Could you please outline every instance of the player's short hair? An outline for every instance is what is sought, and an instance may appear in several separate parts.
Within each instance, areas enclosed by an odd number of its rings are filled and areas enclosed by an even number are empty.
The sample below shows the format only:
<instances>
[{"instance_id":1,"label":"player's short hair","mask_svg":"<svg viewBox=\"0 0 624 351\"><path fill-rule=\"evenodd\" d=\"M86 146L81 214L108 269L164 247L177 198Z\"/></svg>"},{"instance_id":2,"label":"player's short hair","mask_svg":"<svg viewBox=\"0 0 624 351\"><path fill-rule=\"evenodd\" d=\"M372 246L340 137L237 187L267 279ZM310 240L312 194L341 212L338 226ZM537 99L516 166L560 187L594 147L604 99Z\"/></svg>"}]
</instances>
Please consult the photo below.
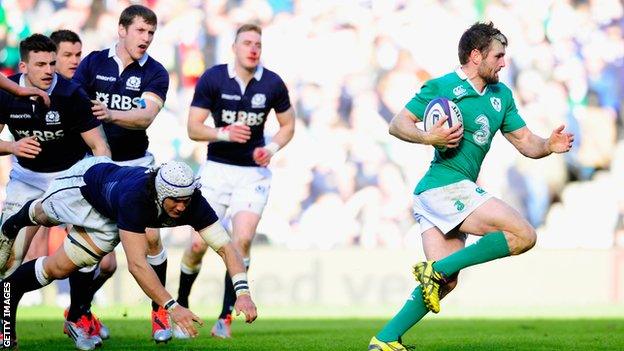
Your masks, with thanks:
<instances>
[{"instance_id":1,"label":"player's short hair","mask_svg":"<svg viewBox=\"0 0 624 351\"><path fill-rule=\"evenodd\" d=\"M124 9L121 14L119 18L119 25L121 25L125 28L128 28L132 23L135 17L141 17L147 24L152 25L157 25L157 17L155 13L150 9L144 6L140 5L131 5Z\"/></svg>"},{"instance_id":2,"label":"player's short hair","mask_svg":"<svg viewBox=\"0 0 624 351\"><path fill-rule=\"evenodd\" d=\"M247 23L249 24L244 24L237 29L235 37L235 41L237 40L240 33L246 32L253 31L259 34L260 35L262 35L262 31L261 27L255 24Z\"/></svg>"},{"instance_id":3,"label":"player's short hair","mask_svg":"<svg viewBox=\"0 0 624 351\"><path fill-rule=\"evenodd\" d=\"M73 44L76 43L80 43L82 44L81 40L77 33L74 32L70 30L63 29L61 30L57 30L51 33L49 37L57 46L58 47L59 46L61 42L69 42Z\"/></svg>"},{"instance_id":4,"label":"player's short hair","mask_svg":"<svg viewBox=\"0 0 624 351\"><path fill-rule=\"evenodd\" d=\"M499 29L495 28L492 22L484 23L478 22L474 24L464 32L460 39L458 47L458 54L460 63L464 64L468 62L471 52L475 49L485 55L489 52L490 46L493 40L498 40L505 48L508 44L508 41L506 37Z\"/></svg>"},{"instance_id":5,"label":"player's short hair","mask_svg":"<svg viewBox=\"0 0 624 351\"><path fill-rule=\"evenodd\" d=\"M46 36L41 34L35 33L21 41L19 46L20 58L24 62L28 62L30 52L56 52L56 45L50 38Z\"/></svg>"}]
</instances>

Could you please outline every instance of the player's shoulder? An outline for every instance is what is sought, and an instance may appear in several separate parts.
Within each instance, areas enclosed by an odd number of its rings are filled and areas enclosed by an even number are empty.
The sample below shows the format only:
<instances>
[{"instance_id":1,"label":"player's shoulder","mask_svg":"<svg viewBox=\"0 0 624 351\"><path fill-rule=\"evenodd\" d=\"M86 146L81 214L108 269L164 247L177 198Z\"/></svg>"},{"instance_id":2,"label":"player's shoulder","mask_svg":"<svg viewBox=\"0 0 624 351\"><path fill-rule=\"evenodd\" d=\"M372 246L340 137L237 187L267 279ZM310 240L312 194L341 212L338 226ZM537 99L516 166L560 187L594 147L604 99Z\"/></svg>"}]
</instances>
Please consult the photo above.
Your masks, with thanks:
<instances>
[{"instance_id":1,"label":"player's shoulder","mask_svg":"<svg viewBox=\"0 0 624 351\"><path fill-rule=\"evenodd\" d=\"M101 62L107 60L109 57L109 50L111 49L104 49L102 50L95 50L91 52L82 59L81 63L84 62L90 63L91 62Z\"/></svg>"},{"instance_id":2,"label":"player's shoulder","mask_svg":"<svg viewBox=\"0 0 624 351\"><path fill-rule=\"evenodd\" d=\"M202 75L202 77L213 79L223 79L229 76L227 64L217 64L207 69Z\"/></svg>"},{"instance_id":3,"label":"player's shoulder","mask_svg":"<svg viewBox=\"0 0 624 351\"><path fill-rule=\"evenodd\" d=\"M489 85L488 88L490 90L495 94L499 95L508 96L512 96L512 90L505 84L501 82L497 82L499 83Z\"/></svg>"},{"instance_id":4,"label":"player's shoulder","mask_svg":"<svg viewBox=\"0 0 624 351\"><path fill-rule=\"evenodd\" d=\"M433 78L429 80L426 84L438 86L443 86L452 85L458 83L459 83L463 80L458 75L456 72L449 72L449 73L439 76Z\"/></svg>"},{"instance_id":5,"label":"player's shoulder","mask_svg":"<svg viewBox=\"0 0 624 351\"><path fill-rule=\"evenodd\" d=\"M206 84L214 83L218 84L223 81L229 79L227 64L218 64L206 69L199 79L199 83Z\"/></svg>"},{"instance_id":6,"label":"player's shoulder","mask_svg":"<svg viewBox=\"0 0 624 351\"><path fill-rule=\"evenodd\" d=\"M283 81L281 77L275 72L263 66L262 69L262 73L261 80L266 80L272 83L276 83L274 82L280 83Z\"/></svg>"},{"instance_id":7,"label":"player's shoulder","mask_svg":"<svg viewBox=\"0 0 624 351\"><path fill-rule=\"evenodd\" d=\"M59 96L71 96L78 92L81 87L80 85L65 78L57 73L56 76L56 84L53 91L53 94Z\"/></svg>"},{"instance_id":8,"label":"player's shoulder","mask_svg":"<svg viewBox=\"0 0 624 351\"><path fill-rule=\"evenodd\" d=\"M145 63L145 68L155 72L167 72L166 68L158 61L152 57L148 55L148 57Z\"/></svg>"}]
</instances>

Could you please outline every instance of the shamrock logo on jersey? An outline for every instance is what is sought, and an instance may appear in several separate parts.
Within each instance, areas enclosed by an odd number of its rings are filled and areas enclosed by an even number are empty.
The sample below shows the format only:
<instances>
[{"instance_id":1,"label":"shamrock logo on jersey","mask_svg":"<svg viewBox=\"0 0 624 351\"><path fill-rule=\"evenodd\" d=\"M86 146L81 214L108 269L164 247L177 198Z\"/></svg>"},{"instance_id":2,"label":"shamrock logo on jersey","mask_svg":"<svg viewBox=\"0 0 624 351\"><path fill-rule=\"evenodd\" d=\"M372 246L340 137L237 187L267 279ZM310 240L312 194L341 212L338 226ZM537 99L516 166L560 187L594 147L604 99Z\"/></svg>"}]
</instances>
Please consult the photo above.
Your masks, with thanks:
<instances>
[{"instance_id":1,"label":"shamrock logo on jersey","mask_svg":"<svg viewBox=\"0 0 624 351\"><path fill-rule=\"evenodd\" d=\"M465 207L465 205L462 201L458 200L455 201L454 205L458 212L459 211L463 211Z\"/></svg>"},{"instance_id":2,"label":"shamrock logo on jersey","mask_svg":"<svg viewBox=\"0 0 624 351\"><path fill-rule=\"evenodd\" d=\"M60 124L60 116L58 112L56 111L49 111L46 113L45 120L47 125L55 125Z\"/></svg>"},{"instance_id":3,"label":"shamrock logo on jersey","mask_svg":"<svg viewBox=\"0 0 624 351\"><path fill-rule=\"evenodd\" d=\"M491 96L490 100L493 107L497 112L500 112L502 107L501 106L501 102L500 98L492 97Z\"/></svg>"},{"instance_id":4,"label":"shamrock logo on jersey","mask_svg":"<svg viewBox=\"0 0 624 351\"><path fill-rule=\"evenodd\" d=\"M141 83L141 79L139 77L135 76L132 76L128 78L126 82L126 89L130 90L139 91Z\"/></svg>"}]
</instances>

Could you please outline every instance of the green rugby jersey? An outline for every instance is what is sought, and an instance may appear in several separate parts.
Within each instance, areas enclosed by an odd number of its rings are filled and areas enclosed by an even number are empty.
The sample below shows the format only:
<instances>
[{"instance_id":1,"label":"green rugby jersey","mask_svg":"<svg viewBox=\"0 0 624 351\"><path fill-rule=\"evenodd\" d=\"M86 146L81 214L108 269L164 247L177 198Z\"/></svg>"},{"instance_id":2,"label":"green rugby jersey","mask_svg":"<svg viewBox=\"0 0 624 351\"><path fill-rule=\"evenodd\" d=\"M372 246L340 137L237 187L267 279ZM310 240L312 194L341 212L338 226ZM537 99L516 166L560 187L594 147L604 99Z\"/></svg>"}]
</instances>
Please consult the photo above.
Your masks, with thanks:
<instances>
[{"instance_id":1,"label":"green rugby jersey","mask_svg":"<svg viewBox=\"0 0 624 351\"><path fill-rule=\"evenodd\" d=\"M429 169L413 191L416 195L430 189L443 186L466 179L476 181L483 161L489 149L494 135L499 129L504 133L512 132L525 126L525 122L519 115L510 89L502 83L487 85L482 95L476 91L460 67L453 72L425 83L419 92L407 103L406 108L416 116L422 120L427 104L432 100L438 97L444 97L454 102L460 109L463 117L464 135L459 147L445 151L436 150Z\"/></svg>"}]
</instances>

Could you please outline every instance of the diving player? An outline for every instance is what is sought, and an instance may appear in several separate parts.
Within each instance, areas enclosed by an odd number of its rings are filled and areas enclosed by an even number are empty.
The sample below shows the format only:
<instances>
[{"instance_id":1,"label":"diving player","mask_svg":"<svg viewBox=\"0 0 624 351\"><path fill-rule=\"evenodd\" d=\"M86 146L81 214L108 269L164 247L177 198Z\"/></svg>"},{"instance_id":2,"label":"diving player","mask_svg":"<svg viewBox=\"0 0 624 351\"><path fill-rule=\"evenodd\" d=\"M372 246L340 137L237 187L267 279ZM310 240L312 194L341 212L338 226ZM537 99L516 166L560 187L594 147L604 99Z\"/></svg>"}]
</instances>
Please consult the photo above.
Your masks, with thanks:
<instances>
[{"instance_id":1,"label":"diving player","mask_svg":"<svg viewBox=\"0 0 624 351\"><path fill-rule=\"evenodd\" d=\"M165 289L155 272L147 261L148 248L145 233L146 228L155 228L191 225L209 246L221 256L227 268L231 273L237 296L235 307L238 314L243 311L248 323L253 322L258 314L249 293L249 287L243 262L213 210L198 190L198 182L189 166L180 162L169 162L156 169L140 167L118 166L106 157L91 157L78 163L52 182L45 194L39 198L28 202L3 224L2 235L12 240L22 227L36 224L51 226L62 223L73 224L62 246L51 257L42 257L24 264L10 276L2 281L3 291L4 341L10 343L15 340L15 317L20 298L26 292L38 289L83 267L94 265L121 241L128 263L128 269L145 293L154 301L164 308L167 314L185 334L194 338L198 333L194 323L203 324L202 320L189 310L177 303ZM81 327L70 321L66 321L65 325L79 350L94 350L97 344Z\"/></svg>"}]
</instances>

